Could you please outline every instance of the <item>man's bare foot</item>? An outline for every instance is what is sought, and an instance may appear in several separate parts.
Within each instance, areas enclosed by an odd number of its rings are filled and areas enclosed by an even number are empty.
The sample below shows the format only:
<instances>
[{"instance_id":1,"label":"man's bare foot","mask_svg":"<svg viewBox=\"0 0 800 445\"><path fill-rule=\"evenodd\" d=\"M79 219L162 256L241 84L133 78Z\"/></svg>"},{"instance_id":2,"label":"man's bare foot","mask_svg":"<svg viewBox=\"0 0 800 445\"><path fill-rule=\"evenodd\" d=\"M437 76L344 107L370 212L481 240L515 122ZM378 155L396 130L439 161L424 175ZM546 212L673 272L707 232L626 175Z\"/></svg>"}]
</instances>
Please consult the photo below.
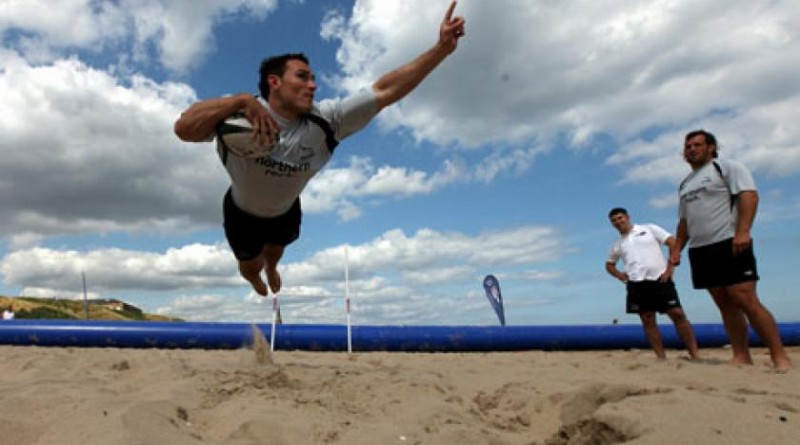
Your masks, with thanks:
<instances>
[{"instance_id":1,"label":"man's bare foot","mask_svg":"<svg viewBox=\"0 0 800 445\"><path fill-rule=\"evenodd\" d=\"M751 358L744 358L734 357L730 359L728 363L731 365L753 365L753 362Z\"/></svg>"},{"instance_id":2,"label":"man's bare foot","mask_svg":"<svg viewBox=\"0 0 800 445\"><path fill-rule=\"evenodd\" d=\"M281 277L278 271L274 268L270 269L271 268L266 268L265 270L270 289L273 293L277 294L280 290L282 285ZM265 290L265 296L266 294L266 288Z\"/></svg>"},{"instance_id":3,"label":"man's bare foot","mask_svg":"<svg viewBox=\"0 0 800 445\"><path fill-rule=\"evenodd\" d=\"M775 359L773 363L775 371L780 372L787 372L793 368L791 361L787 357L780 359Z\"/></svg>"}]
</instances>

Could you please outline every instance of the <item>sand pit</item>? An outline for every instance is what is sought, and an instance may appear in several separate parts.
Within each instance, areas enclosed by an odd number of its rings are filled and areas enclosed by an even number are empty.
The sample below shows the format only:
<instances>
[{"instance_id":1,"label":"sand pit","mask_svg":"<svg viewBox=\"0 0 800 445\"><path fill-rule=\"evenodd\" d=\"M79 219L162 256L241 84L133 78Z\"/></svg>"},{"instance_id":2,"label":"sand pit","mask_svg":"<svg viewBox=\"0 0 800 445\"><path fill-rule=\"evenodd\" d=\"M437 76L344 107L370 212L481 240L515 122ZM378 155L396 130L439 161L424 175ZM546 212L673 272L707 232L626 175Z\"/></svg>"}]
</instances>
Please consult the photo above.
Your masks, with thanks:
<instances>
[{"instance_id":1,"label":"sand pit","mask_svg":"<svg viewBox=\"0 0 800 445\"><path fill-rule=\"evenodd\" d=\"M1 346L0 420L3 425L2 444L235 444L665 444L684 443L721 444L789 444L800 438L800 370L775 374L763 349L754 349L755 366L740 367L724 364L730 352L723 349L703 349L706 361L688 362L681 351L669 351L670 360L657 362L650 351L463 353L324 353L279 351L259 358L254 350L183 350L25 347ZM796 364L800 362L800 349L788 349Z\"/></svg>"}]
</instances>

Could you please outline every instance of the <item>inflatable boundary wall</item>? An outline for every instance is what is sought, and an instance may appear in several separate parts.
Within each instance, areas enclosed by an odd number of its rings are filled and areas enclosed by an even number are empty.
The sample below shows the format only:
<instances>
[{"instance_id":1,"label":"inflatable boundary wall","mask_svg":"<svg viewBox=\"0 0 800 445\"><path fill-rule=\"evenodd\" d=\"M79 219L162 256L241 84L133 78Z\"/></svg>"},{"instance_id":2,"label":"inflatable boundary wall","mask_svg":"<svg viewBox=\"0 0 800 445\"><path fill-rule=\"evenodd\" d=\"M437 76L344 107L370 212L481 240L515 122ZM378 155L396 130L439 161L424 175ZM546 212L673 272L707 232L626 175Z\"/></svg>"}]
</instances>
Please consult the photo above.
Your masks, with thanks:
<instances>
[{"instance_id":1,"label":"inflatable boundary wall","mask_svg":"<svg viewBox=\"0 0 800 445\"><path fill-rule=\"evenodd\" d=\"M548 325L526 326L352 326L352 351L447 352L478 352L540 350L553 351L649 348L640 325ZM0 345L63 347L159 348L166 349L234 349L250 347L254 339L253 323L173 322L85 321L43 320L9 320L0 322ZM348 351L347 325L280 324L275 326L274 350L337 351ZM727 337L722 324L693 324L699 347L719 347L727 344ZM800 322L778 324L784 344L790 346L800 345ZM665 347L673 349L683 347L670 322L660 326ZM268 323L255 325L269 340L272 325ZM750 338L752 346L762 346L751 330Z\"/></svg>"}]
</instances>

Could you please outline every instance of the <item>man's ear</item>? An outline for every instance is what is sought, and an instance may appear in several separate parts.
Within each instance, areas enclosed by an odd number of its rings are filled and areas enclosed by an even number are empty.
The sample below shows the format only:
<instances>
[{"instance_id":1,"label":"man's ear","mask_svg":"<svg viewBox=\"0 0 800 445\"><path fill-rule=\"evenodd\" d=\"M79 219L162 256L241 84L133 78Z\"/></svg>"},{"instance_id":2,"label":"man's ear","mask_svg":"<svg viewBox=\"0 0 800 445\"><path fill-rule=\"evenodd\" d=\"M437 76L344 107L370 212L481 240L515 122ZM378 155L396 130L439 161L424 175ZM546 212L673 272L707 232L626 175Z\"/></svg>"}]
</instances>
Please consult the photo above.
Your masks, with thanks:
<instances>
[{"instance_id":1,"label":"man's ear","mask_svg":"<svg viewBox=\"0 0 800 445\"><path fill-rule=\"evenodd\" d=\"M269 74L267 78L267 82L270 88L270 91L279 87L281 83L281 77L275 74Z\"/></svg>"}]
</instances>

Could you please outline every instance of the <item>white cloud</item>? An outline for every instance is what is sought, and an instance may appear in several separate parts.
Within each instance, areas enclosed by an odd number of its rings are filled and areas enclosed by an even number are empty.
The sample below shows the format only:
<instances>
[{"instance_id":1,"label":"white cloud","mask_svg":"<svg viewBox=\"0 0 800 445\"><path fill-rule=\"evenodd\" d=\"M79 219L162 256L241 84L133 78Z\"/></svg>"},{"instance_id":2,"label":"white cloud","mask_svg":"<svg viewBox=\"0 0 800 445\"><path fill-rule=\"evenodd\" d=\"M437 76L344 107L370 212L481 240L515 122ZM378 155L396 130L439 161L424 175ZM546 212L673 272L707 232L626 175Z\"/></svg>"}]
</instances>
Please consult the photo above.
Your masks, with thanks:
<instances>
[{"instance_id":1,"label":"white cloud","mask_svg":"<svg viewBox=\"0 0 800 445\"><path fill-rule=\"evenodd\" d=\"M219 215L207 202L220 199L225 186L224 174L211 145L180 143L172 133L172 123L187 104L195 99L193 91L185 85L167 82L161 84L137 74L123 81L74 59L59 60L50 65L33 66L12 52L0 52L0 94L4 99L0 104L0 146L4 155L0 158L0 199L5 205L0 218L0 234L35 238L36 234L48 235L70 233L157 230L200 227L218 223ZM218 175L207 174L216 170Z\"/></svg>"},{"instance_id":2,"label":"white cloud","mask_svg":"<svg viewBox=\"0 0 800 445\"><path fill-rule=\"evenodd\" d=\"M536 157L544 153L546 149L539 147L533 147L526 149L517 149L502 151L498 150L492 153L481 163L476 166L474 177L486 183L490 183L497 176L510 170L513 173L520 174L525 172L529 169Z\"/></svg>"},{"instance_id":3,"label":"white cloud","mask_svg":"<svg viewBox=\"0 0 800 445\"><path fill-rule=\"evenodd\" d=\"M0 263L0 269L7 284L59 290L66 293L80 291L82 287L82 274L85 274L94 292L118 292L123 290L156 291L218 287L229 287L242 285L229 250L219 245L206 245L194 244L178 248L172 248L161 254L111 248L88 251L60 250L39 247L8 253Z\"/></svg>"},{"instance_id":4,"label":"white cloud","mask_svg":"<svg viewBox=\"0 0 800 445\"><path fill-rule=\"evenodd\" d=\"M676 208L678 204L678 198L677 193L671 193L666 195L652 197L649 201L650 205L655 208L661 209L668 208Z\"/></svg>"},{"instance_id":5,"label":"white cloud","mask_svg":"<svg viewBox=\"0 0 800 445\"><path fill-rule=\"evenodd\" d=\"M457 162L446 161L440 170L433 173L386 165L377 168L369 158L353 156L346 167L331 166L324 169L307 187L302 195L304 211L311 213L337 211L341 219L350 220L362 216L362 211L353 200L367 198L404 198L431 193L456 181L464 181L463 167Z\"/></svg>"},{"instance_id":6,"label":"white cloud","mask_svg":"<svg viewBox=\"0 0 800 445\"><path fill-rule=\"evenodd\" d=\"M95 53L125 49L122 53L131 52L139 63L149 63L154 57L165 67L180 72L200 63L214 47L213 26L219 22L236 17L247 20L262 20L277 7L277 0L122 0L118 2L83 0L61 1L55 4L47 0L6 0L0 10L0 34L5 44L22 52L28 60L45 63L77 50Z\"/></svg>"},{"instance_id":7,"label":"white cloud","mask_svg":"<svg viewBox=\"0 0 800 445\"><path fill-rule=\"evenodd\" d=\"M508 278L515 279L522 279L532 281L552 281L563 277L565 273L561 270L548 270L532 269L530 270L525 270L517 274L508 275ZM505 275L501 275L501 277L505 277Z\"/></svg>"},{"instance_id":8,"label":"white cloud","mask_svg":"<svg viewBox=\"0 0 800 445\"><path fill-rule=\"evenodd\" d=\"M552 228L531 226L474 235L423 229L409 236L398 230L389 231L367 243L348 247L350 296L357 302L362 322L406 322L423 314L433 320L461 305L460 295L467 296L470 289L480 283L480 270L489 267L503 267L511 269L556 261L561 257L565 241ZM233 256L227 248L220 245L192 244L158 253L113 248L85 251L32 248L7 254L0 262L0 269L7 285L23 286L32 295L70 297L81 295L82 273L86 274L89 289L95 297L106 297L132 290L140 293L181 292L182 296L158 305L157 313L195 320L263 320L265 308L252 315L252 304L264 304L263 299L255 295L238 275ZM316 253L301 262L288 263L280 266L284 284L280 297L289 317L320 322L341 318L345 279L344 246L334 246ZM522 281L557 279L558 275L521 273L513 279ZM242 297L223 296L232 292L246 294ZM219 289L219 294L208 294L207 289ZM389 310L398 305L403 307L402 311Z\"/></svg>"},{"instance_id":9,"label":"white cloud","mask_svg":"<svg viewBox=\"0 0 800 445\"><path fill-rule=\"evenodd\" d=\"M5 0L0 11L0 36L16 30L26 35L26 46L36 45L42 47L52 47L56 49L71 48L90 48L103 41L111 43L127 36L126 21L127 11L117 3L104 1L78 0L61 1L56 4L47 0ZM17 41L12 37L6 35L5 40Z\"/></svg>"},{"instance_id":10,"label":"white cloud","mask_svg":"<svg viewBox=\"0 0 800 445\"><path fill-rule=\"evenodd\" d=\"M467 33L460 46L413 94L380 115L386 129L409 128L416 139L446 145L456 142L464 147L511 145L536 140L546 148L564 134L574 147L591 146L594 137L605 135L630 146L631 154L640 163L661 162L675 154L670 150L680 146L680 136L648 148L639 136L653 129L674 135L695 127L713 128L733 138L742 133L747 146L763 144L770 152L750 152L759 168L782 175L800 172L800 132L789 123L800 120L800 85L794 79L800 78L800 29L793 25L800 20L800 5L788 2L740 2L734 7L722 0L678 3L664 0L639 3L616 1L591 4L570 1L527 3L500 0L496 2L461 2L455 11L467 18ZM342 44L337 55L343 70L342 87L349 92L368 84L385 72L404 63L432 44L445 5L406 1L399 3L364 0L357 2L351 18L332 14L323 28L325 36ZM679 174L680 165L669 169L657 179L673 181ZM634 175L629 181L654 180L651 175Z\"/></svg>"}]
</instances>

